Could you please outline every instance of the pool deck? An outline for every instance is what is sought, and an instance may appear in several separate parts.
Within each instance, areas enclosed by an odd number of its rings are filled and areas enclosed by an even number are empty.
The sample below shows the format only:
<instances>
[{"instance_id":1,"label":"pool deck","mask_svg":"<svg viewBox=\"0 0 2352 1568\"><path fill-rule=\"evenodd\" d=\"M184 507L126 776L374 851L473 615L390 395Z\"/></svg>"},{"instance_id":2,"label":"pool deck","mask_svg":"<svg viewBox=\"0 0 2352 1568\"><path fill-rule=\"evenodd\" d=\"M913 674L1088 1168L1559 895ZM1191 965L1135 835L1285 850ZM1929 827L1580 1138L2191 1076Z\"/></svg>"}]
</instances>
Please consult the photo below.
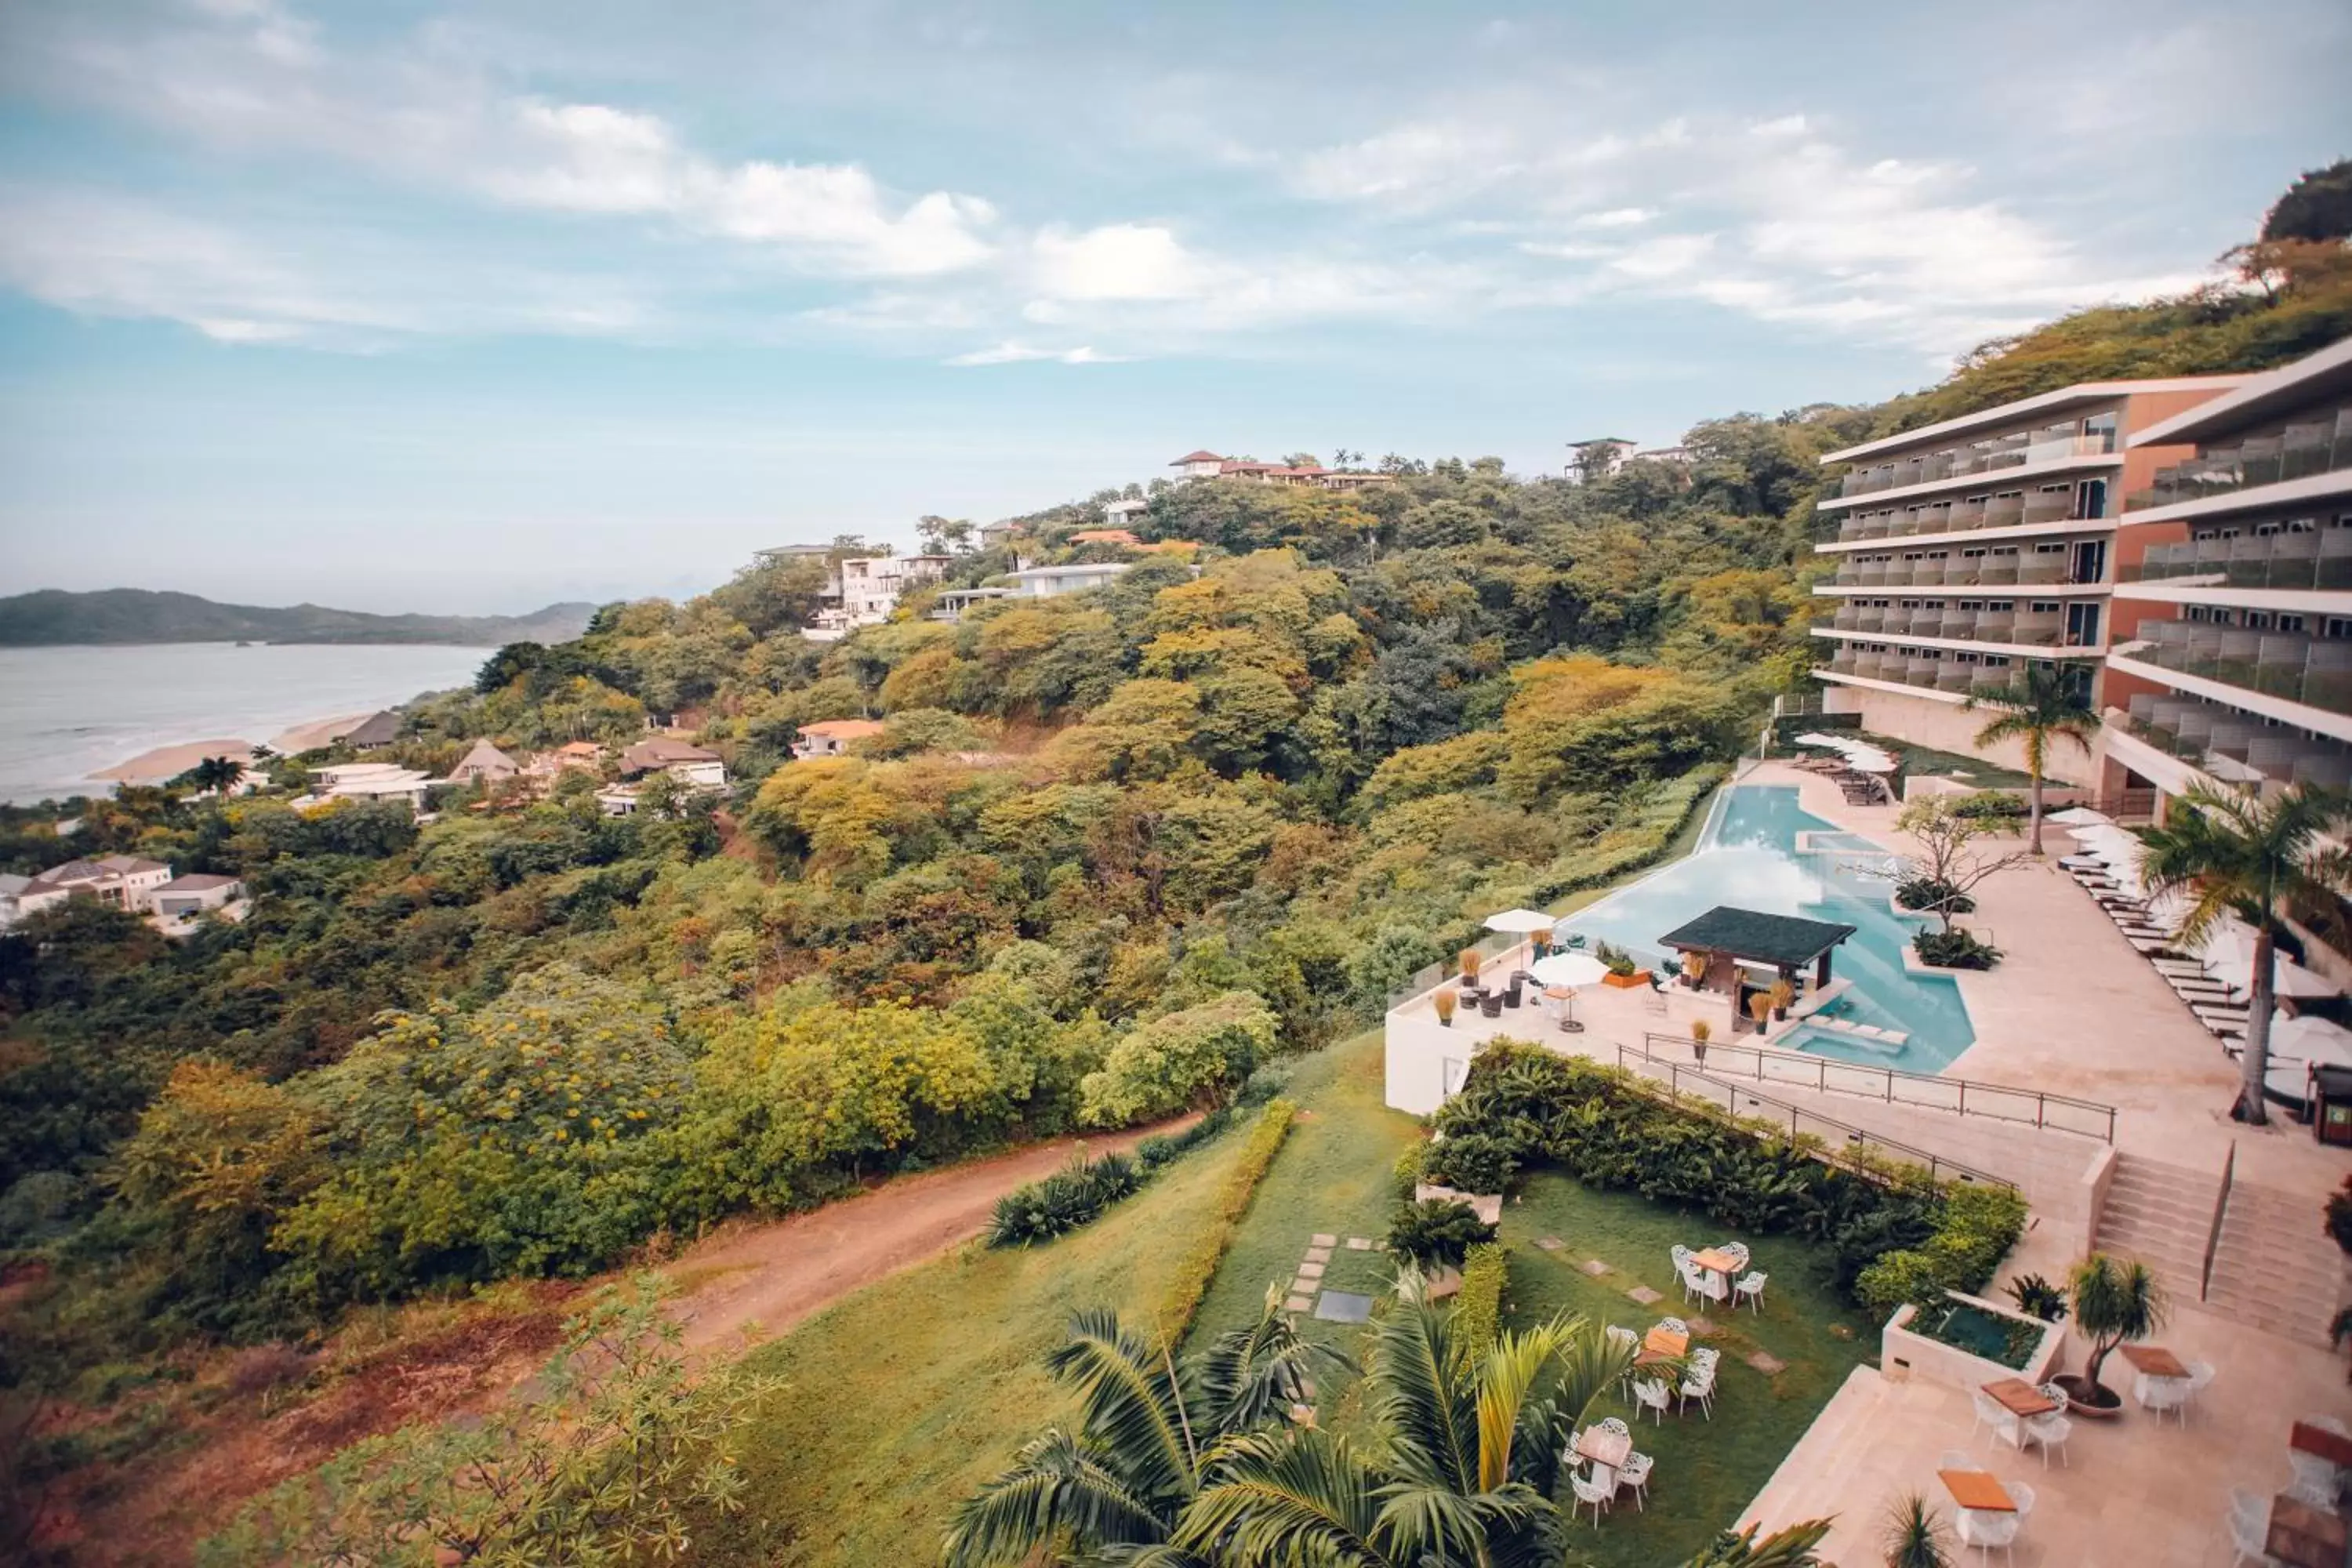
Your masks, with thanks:
<instances>
[{"instance_id":1,"label":"pool deck","mask_svg":"<svg viewBox=\"0 0 2352 1568\"><path fill-rule=\"evenodd\" d=\"M2116 1107L2114 1148L2121 1154L2214 1175L2233 1149L2238 1179L2309 1200L2311 1247L2331 1248L2319 1225L2319 1205L2352 1172L2352 1151L2318 1146L2307 1128L2282 1119L2257 1130L2230 1121L2237 1067L2052 858L1999 874L1976 889L1979 911L1968 921L2009 955L1994 971L1956 973L1977 1037L1943 1075L2067 1095ZM2218 1371L2185 1429L2131 1409L2115 1422L2075 1421L2068 1467L1973 1442L1990 1469L2033 1487L2038 1500L2014 1553L2026 1568L2199 1568L2232 1563L2225 1525L2231 1486L2267 1497L2284 1487L2286 1426L2303 1414L2352 1415L2343 1358L2312 1344L2250 1328L2191 1301L2177 1302L2158 1342ZM1901 1493L1919 1489L1949 1519L1951 1503L1935 1479L1939 1454L1973 1446L1968 1393L1923 1381L1892 1381L1868 1366L1855 1372L1741 1518L1767 1528L1835 1514L1823 1561L1853 1565L1874 1562L1887 1509ZM1664 994L1586 987L1575 1001L1585 1032L1563 1036L1538 1009L1458 1015L1444 1048L1466 1058L1486 1038L1506 1035L1607 1060L1648 1032L1683 1036L1704 1016L1718 1043L1756 1044L1752 1031L1733 1036L1728 998L1669 986ZM1895 807L1853 807L1821 776L1769 762L1742 774L1740 784L1795 785L1806 812L1901 854ZM2000 1277L2035 1271L2058 1279L2084 1248L2084 1223L2021 1173L2037 1219ZM1940 1152L1995 1149L1988 1162L2051 1145L2044 1190L2063 1187L2065 1161L2094 1142L1946 1116ZM1437 1026L1426 994L1391 1012L1389 1027L1430 1040ZM2130 1370L2116 1358L2107 1380L2127 1391ZM2070 1339L2063 1365L2080 1370L2084 1347ZM1906 1125L1933 1128L1940 1112L1915 1111Z\"/></svg>"}]
</instances>

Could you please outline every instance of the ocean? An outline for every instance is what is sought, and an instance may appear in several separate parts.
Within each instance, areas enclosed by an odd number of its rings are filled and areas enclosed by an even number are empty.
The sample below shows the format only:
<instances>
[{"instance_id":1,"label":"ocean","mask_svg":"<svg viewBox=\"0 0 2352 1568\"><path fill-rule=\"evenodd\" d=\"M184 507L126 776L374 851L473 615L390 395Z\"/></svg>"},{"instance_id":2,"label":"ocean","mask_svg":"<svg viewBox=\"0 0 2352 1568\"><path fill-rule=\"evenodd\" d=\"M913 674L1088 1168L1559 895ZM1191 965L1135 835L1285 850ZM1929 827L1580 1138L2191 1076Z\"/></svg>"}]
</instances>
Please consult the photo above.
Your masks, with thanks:
<instances>
[{"instance_id":1,"label":"ocean","mask_svg":"<svg viewBox=\"0 0 2352 1568\"><path fill-rule=\"evenodd\" d=\"M424 645L370 646L186 644L0 648L0 799L15 803L108 792L112 785L89 776L157 746L227 738L266 743L294 724L397 705L425 692L470 684L489 649Z\"/></svg>"}]
</instances>

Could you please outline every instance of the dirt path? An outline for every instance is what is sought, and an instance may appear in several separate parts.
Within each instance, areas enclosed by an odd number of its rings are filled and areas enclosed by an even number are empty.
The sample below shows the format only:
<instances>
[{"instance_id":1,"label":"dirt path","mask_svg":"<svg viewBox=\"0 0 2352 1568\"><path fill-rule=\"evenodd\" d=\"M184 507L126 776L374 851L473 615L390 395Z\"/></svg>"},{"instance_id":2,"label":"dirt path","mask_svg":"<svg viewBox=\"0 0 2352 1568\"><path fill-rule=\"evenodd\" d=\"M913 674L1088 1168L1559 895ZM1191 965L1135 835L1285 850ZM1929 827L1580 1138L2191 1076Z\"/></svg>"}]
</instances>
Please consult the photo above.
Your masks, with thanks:
<instances>
[{"instance_id":1,"label":"dirt path","mask_svg":"<svg viewBox=\"0 0 2352 1568\"><path fill-rule=\"evenodd\" d=\"M867 1284L936 1257L982 1231L998 1197L1057 1169L1077 1150L1130 1149L1144 1137L1190 1124L1190 1116L1154 1127L1046 1142L997 1157L891 1181L869 1192L796 1216L719 1234L688 1249L666 1269L683 1288L672 1309L685 1321L687 1345L698 1351L742 1345L775 1336Z\"/></svg>"}]
</instances>

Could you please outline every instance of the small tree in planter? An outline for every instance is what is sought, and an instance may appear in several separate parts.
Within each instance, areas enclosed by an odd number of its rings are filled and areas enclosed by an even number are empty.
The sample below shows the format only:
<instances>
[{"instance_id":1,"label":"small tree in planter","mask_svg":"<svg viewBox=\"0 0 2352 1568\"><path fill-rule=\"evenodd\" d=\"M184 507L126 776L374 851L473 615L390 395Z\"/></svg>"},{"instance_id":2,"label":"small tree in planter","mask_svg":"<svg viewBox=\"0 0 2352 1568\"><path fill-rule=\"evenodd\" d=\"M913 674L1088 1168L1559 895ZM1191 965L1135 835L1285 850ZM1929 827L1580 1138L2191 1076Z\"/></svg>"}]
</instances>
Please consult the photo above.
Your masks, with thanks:
<instances>
[{"instance_id":1,"label":"small tree in planter","mask_svg":"<svg viewBox=\"0 0 2352 1568\"><path fill-rule=\"evenodd\" d=\"M1767 1030L1773 1009L1772 995L1768 992L1760 991L1750 994L1748 1002L1748 1009L1759 1035Z\"/></svg>"},{"instance_id":2,"label":"small tree in planter","mask_svg":"<svg viewBox=\"0 0 2352 1568\"><path fill-rule=\"evenodd\" d=\"M1795 987L1786 976L1775 979L1769 990L1768 994L1774 1019L1785 1020L1796 995Z\"/></svg>"},{"instance_id":3,"label":"small tree in planter","mask_svg":"<svg viewBox=\"0 0 2352 1568\"><path fill-rule=\"evenodd\" d=\"M1465 949L1458 954L1458 965L1461 978L1465 985L1475 984L1478 980L1481 967L1481 957L1475 949Z\"/></svg>"},{"instance_id":4,"label":"small tree in planter","mask_svg":"<svg viewBox=\"0 0 2352 1568\"><path fill-rule=\"evenodd\" d=\"M1992 830L1985 819L1962 813L1950 796L1928 796L1907 805L1895 825L1916 842L1919 853L1903 862L1898 873L1899 883L1922 900L1916 907L1937 917L1941 931L1950 931L1952 915L1974 910L1973 889L1990 876L2031 859L2025 851L1995 856L1980 853L1975 846Z\"/></svg>"},{"instance_id":5,"label":"small tree in planter","mask_svg":"<svg viewBox=\"0 0 2352 1568\"><path fill-rule=\"evenodd\" d=\"M2095 1415L2112 1415L2121 1409L2121 1398L2099 1380L2105 1360L2121 1343L2142 1341L2162 1325L2167 1316L2167 1301L2154 1276L2143 1263L2094 1252L2083 1258L2069 1274L2069 1289L2074 1323L2092 1348L2084 1374L2064 1374L2054 1379L2077 1411Z\"/></svg>"},{"instance_id":6,"label":"small tree in planter","mask_svg":"<svg viewBox=\"0 0 2352 1568\"><path fill-rule=\"evenodd\" d=\"M1711 1037L1711 1025L1703 1018L1693 1022L1690 1027L1690 1032L1696 1066L1702 1070L1705 1067L1707 1046Z\"/></svg>"},{"instance_id":7,"label":"small tree in planter","mask_svg":"<svg viewBox=\"0 0 2352 1568\"><path fill-rule=\"evenodd\" d=\"M1439 989L1432 998L1438 1020L1442 1026L1451 1027L1458 1003L1458 993L1448 989Z\"/></svg>"},{"instance_id":8,"label":"small tree in planter","mask_svg":"<svg viewBox=\"0 0 2352 1568\"><path fill-rule=\"evenodd\" d=\"M1704 979L1707 965L1706 954L1696 952L1685 952L1681 961L1681 974L1686 987L1696 990Z\"/></svg>"}]
</instances>

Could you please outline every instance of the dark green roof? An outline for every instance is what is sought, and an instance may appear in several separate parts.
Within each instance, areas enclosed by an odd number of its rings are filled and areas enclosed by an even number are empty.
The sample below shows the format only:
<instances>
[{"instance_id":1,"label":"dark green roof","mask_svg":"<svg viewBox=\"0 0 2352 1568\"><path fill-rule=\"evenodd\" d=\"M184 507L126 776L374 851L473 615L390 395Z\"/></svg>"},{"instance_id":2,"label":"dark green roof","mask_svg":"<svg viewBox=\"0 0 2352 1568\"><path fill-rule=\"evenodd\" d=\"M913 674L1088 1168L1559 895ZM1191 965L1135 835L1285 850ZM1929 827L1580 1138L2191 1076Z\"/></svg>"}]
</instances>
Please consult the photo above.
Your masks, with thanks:
<instances>
[{"instance_id":1,"label":"dark green roof","mask_svg":"<svg viewBox=\"0 0 2352 1568\"><path fill-rule=\"evenodd\" d=\"M1717 906L1660 939L1664 945L1679 950L1705 950L1789 968L1805 965L1856 932L1854 926Z\"/></svg>"}]
</instances>

